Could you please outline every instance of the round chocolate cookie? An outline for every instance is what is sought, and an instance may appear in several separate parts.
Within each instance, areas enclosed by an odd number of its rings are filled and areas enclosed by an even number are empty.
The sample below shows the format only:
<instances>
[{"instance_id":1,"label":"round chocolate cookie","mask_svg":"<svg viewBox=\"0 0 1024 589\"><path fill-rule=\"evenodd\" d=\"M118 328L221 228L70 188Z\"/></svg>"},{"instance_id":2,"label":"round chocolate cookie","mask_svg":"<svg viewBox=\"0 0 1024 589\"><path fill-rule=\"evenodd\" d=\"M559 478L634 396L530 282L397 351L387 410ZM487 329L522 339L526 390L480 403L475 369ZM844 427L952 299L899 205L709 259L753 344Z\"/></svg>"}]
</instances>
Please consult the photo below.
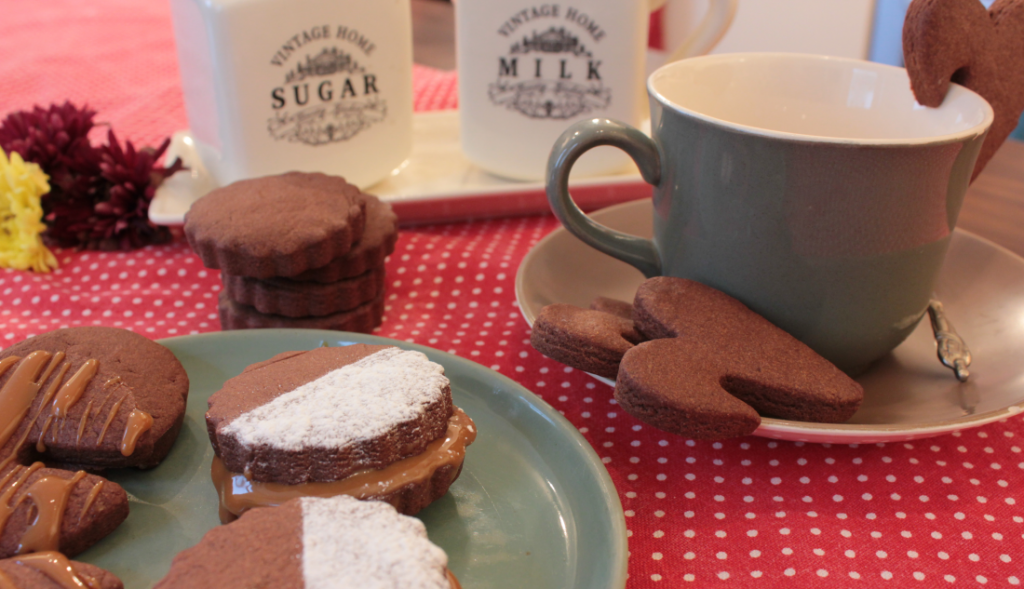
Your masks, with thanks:
<instances>
[{"instance_id":1,"label":"round chocolate cookie","mask_svg":"<svg viewBox=\"0 0 1024 589\"><path fill-rule=\"evenodd\" d=\"M49 465L75 465L92 470L126 467L150 468L160 463L171 448L182 425L189 387L188 376L178 360L167 348L129 330L97 326L60 329L25 340L0 352L0 404L6 409L0 412L0 460L9 457L23 464L39 459ZM35 387L30 395L24 386Z\"/></svg>"},{"instance_id":2,"label":"round chocolate cookie","mask_svg":"<svg viewBox=\"0 0 1024 589\"><path fill-rule=\"evenodd\" d=\"M371 269L362 275L329 283L305 282L284 278L258 279L221 273L225 293L232 301L253 307L261 313L280 315L294 318L323 316L351 310L378 297L384 291L385 269L381 266Z\"/></svg>"},{"instance_id":3,"label":"round chocolate cookie","mask_svg":"<svg viewBox=\"0 0 1024 589\"><path fill-rule=\"evenodd\" d=\"M329 283L365 274L368 270L383 266L386 257L394 251L398 236L397 218L390 205L371 195L364 195L366 200L366 226L362 237L347 254L333 260L325 266L311 269L291 277L293 280Z\"/></svg>"},{"instance_id":4,"label":"round chocolate cookie","mask_svg":"<svg viewBox=\"0 0 1024 589\"><path fill-rule=\"evenodd\" d=\"M425 528L419 520L398 514L390 505L378 502L363 502L344 496L323 499L306 497L291 500L279 506L249 511L236 521L210 530L194 547L184 550L175 557L167 575L153 589L214 589L366 587L394 587L426 589L458 589L458 584L447 568L448 559L444 551L429 541Z\"/></svg>"},{"instance_id":5,"label":"round chocolate cookie","mask_svg":"<svg viewBox=\"0 0 1024 589\"><path fill-rule=\"evenodd\" d=\"M68 465L96 470L117 467L154 467L165 457L181 428L189 386L186 373L171 351L131 331L105 327L81 327L56 330L24 341L0 352L0 558L22 552L59 551L69 556L79 553L110 533L128 516L128 495L119 485L97 476L53 467Z\"/></svg>"},{"instance_id":6,"label":"round chocolate cookie","mask_svg":"<svg viewBox=\"0 0 1024 589\"><path fill-rule=\"evenodd\" d=\"M239 181L214 191L194 203L185 218L185 232L190 245L207 267L219 269L229 274L259 278L297 275L311 268L321 267L346 254L361 239L365 225L365 195L342 179L317 173L290 172L286 174Z\"/></svg>"},{"instance_id":7,"label":"round chocolate cookie","mask_svg":"<svg viewBox=\"0 0 1024 589\"><path fill-rule=\"evenodd\" d=\"M318 317L301 317L295 318L278 315L261 313L252 307L232 301L224 291L219 295L218 306L221 325L224 330L261 328L281 328L324 329L368 333L381 324L384 311L383 289L375 298L352 309Z\"/></svg>"}]
</instances>

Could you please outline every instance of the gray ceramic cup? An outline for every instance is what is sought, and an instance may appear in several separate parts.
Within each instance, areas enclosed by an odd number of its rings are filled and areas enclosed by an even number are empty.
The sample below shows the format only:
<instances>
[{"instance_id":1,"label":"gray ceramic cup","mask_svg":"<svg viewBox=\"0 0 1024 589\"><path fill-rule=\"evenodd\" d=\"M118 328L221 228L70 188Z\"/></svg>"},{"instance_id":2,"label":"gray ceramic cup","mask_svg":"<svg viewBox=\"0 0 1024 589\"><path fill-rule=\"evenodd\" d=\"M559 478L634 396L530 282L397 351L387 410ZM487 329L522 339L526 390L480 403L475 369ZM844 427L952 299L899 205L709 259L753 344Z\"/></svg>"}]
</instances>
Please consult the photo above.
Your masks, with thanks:
<instances>
[{"instance_id":1,"label":"gray ceramic cup","mask_svg":"<svg viewBox=\"0 0 1024 589\"><path fill-rule=\"evenodd\" d=\"M916 104L904 69L862 61L796 54L729 54L694 58L667 65L650 75L651 136L607 118L583 121L568 128L555 145L548 163L547 192L552 210L566 228L591 246L638 268L647 276L668 275L696 280L729 293L851 374L857 374L903 341L925 313L980 148L994 115L986 100L955 84L939 109L924 108ZM574 204L568 192L568 175L578 156L597 145L613 145L627 152L653 187L654 241L611 230L592 221Z\"/></svg>"}]
</instances>

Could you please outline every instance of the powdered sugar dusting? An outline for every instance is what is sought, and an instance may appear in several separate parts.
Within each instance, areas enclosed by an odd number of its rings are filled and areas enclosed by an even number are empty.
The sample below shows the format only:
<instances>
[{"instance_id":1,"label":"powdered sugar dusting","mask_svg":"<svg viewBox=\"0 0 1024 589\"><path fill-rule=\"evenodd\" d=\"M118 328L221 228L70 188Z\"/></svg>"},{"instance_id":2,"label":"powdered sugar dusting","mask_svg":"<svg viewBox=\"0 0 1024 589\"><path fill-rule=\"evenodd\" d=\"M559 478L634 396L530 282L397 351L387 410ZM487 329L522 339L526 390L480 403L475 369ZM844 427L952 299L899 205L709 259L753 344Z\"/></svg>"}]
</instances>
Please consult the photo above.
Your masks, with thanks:
<instances>
[{"instance_id":1,"label":"powdered sugar dusting","mask_svg":"<svg viewBox=\"0 0 1024 589\"><path fill-rule=\"evenodd\" d=\"M400 424L423 414L429 404L438 400L449 381L443 374L443 367L430 361L420 352L389 348L330 372L238 417L223 429L247 445L263 444L291 451L312 447L329 448L343 448L356 442L382 435Z\"/></svg>"},{"instance_id":2,"label":"powdered sugar dusting","mask_svg":"<svg viewBox=\"0 0 1024 589\"><path fill-rule=\"evenodd\" d=\"M429 541L423 524L417 519L399 514L394 508L383 502L357 500L345 495L327 499L303 498L301 502L303 517L303 576L306 589L336 589L354 587L365 589L450 589L445 572L447 557L444 551Z\"/></svg>"}]
</instances>

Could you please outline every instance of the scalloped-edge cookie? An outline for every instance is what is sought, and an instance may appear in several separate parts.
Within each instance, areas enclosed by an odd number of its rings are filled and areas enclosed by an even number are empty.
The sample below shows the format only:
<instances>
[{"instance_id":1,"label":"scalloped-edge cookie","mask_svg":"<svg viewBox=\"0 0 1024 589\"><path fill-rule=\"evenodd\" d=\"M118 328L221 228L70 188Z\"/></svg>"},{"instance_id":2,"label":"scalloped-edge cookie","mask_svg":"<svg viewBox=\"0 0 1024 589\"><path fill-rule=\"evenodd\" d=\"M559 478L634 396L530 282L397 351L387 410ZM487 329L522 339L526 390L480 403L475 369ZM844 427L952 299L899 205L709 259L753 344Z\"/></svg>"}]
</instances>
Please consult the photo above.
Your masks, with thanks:
<instances>
[{"instance_id":1,"label":"scalloped-edge cookie","mask_svg":"<svg viewBox=\"0 0 1024 589\"><path fill-rule=\"evenodd\" d=\"M361 275L328 283L312 282L302 282L285 278L258 279L242 276L237 276L221 273L225 294L235 302L253 307L261 313L295 318L304 317L318 317L351 310L378 297L385 289L385 268L376 267Z\"/></svg>"},{"instance_id":2,"label":"scalloped-edge cookie","mask_svg":"<svg viewBox=\"0 0 1024 589\"><path fill-rule=\"evenodd\" d=\"M322 329L368 333L381 324L385 307L383 292L369 302L364 303L353 309L317 317L299 317L295 318L272 314L261 313L252 307L235 302L222 291L218 300L218 308L221 325L223 330L266 328Z\"/></svg>"},{"instance_id":3,"label":"scalloped-edge cookie","mask_svg":"<svg viewBox=\"0 0 1024 589\"><path fill-rule=\"evenodd\" d=\"M390 205L371 195L364 195L366 202L366 225L362 237L347 254L332 260L325 266L308 270L290 278L294 280L328 283L361 275L374 268L382 267L386 257L394 251L398 236L397 216Z\"/></svg>"},{"instance_id":4,"label":"scalloped-edge cookie","mask_svg":"<svg viewBox=\"0 0 1024 589\"><path fill-rule=\"evenodd\" d=\"M212 191L194 203L186 215L184 230L189 243L207 267L221 270L229 274L262 278L295 276L311 268L321 267L348 253L361 238L365 227L366 195L340 178L317 173L290 172L286 174L242 180Z\"/></svg>"},{"instance_id":5,"label":"scalloped-edge cookie","mask_svg":"<svg viewBox=\"0 0 1024 589\"><path fill-rule=\"evenodd\" d=\"M330 589L346 587L396 587L422 589L458 589L459 585L447 567L448 559L444 551L429 541L424 525L417 519L399 514L389 505L378 502L363 502L344 496L329 498L296 498L277 507L252 510L233 523L213 528L194 547L184 550L175 557L168 573L153 589L250 589L257 587L288 589Z\"/></svg>"}]
</instances>

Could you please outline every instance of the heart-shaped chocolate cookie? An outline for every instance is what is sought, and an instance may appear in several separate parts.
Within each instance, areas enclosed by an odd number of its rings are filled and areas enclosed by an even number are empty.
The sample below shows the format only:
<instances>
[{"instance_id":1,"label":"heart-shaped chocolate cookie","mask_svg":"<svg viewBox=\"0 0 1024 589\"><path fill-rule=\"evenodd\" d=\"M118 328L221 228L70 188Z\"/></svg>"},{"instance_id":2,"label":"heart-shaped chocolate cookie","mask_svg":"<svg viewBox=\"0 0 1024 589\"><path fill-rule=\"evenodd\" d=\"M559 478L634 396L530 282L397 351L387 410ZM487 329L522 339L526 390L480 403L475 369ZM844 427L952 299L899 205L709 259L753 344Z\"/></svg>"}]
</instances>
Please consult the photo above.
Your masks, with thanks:
<instances>
[{"instance_id":1,"label":"heart-shaped chocolate cookie","mask_svg":"<svg viewBox=\"0 0 1024 589\"><path fill-rule=\"evenodd\" d=\"M729 295L695 281L670 277L653 277L642 284L635 295L632 318L637 331L650 340L626 350L619 367L614 395L620 406L630 415L664 430L697 439L722 439L751 433L760 425L760 415L800 421L835 423L846 421L856 412L863 398L863 388L818 354Z\"/></svg>"},{"instance_id":2,"label":"heart-shaped chocolate cookie","mask_svg":"<svg viewBox=\"0 0 1024 589\"><path fill-rule=\"evenodd\" d=\"M922 105L936 107L942 103L951 81L963 85L984 97L992 106L995 117L975 166L971 181L978 175L1016 126L1024 108L1024 0L997 0L988 11L979 0L914 0L909 7L903 30L904 58L915 96Z\"/></svg>"}]
</instances>

